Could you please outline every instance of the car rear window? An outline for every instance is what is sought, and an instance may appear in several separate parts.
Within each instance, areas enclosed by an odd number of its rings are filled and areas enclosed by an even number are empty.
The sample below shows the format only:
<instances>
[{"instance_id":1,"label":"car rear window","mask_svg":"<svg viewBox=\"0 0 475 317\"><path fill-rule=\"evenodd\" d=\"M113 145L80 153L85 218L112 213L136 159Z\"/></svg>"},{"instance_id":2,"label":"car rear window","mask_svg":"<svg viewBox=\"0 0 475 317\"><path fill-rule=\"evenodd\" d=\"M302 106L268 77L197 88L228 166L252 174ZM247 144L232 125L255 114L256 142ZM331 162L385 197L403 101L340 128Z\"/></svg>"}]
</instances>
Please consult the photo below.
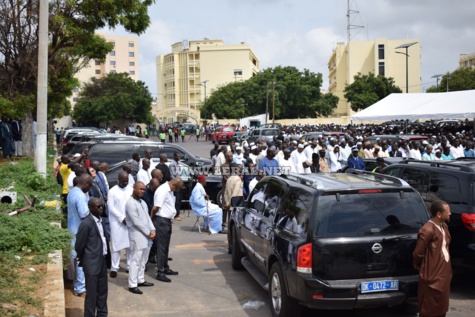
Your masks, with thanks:
<instances>
[{"instance_id":1,"label":"car rear window","mask_svg":"<svg viewBox=\"0 0 475 317\"><path fill-rule=\"evenodd\" d=\"M261 135L265 136L276 135L278 134L277 130L262 130Z\"/></svg>"},{"instance_id":2,"label":"car rear window","mask_svg":"<svg viewBox=\"0 0 475 317\"><path fill-rule=\"evenodd\" d=\"M347 194L332 194L321 196L318 201L315 234L319 237L359 237L375 235L386 235L413 233L417 232L422 225L429 220L429 216L422 200L418 194L414 192L387 192L385 193L375 193L361 194L357 193Z\"/></svg>"}]
</instances>

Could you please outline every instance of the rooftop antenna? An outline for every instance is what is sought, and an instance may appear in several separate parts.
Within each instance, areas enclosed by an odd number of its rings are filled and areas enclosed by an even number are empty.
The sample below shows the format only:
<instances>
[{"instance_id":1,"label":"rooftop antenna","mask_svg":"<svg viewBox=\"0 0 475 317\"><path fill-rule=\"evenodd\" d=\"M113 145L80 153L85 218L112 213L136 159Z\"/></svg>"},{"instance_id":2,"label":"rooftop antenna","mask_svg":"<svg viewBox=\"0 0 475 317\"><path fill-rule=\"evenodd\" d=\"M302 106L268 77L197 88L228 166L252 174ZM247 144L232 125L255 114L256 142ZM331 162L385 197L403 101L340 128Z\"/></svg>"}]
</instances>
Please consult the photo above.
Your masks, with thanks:
<instances>
[{"instance_id":1,"label":"rooftop antenna","mask_svg":"<svg viewBox=\"0 0 475 317\"><path fill-rule=\"evenodd\" d=\"M350 0L347 0L347 39L346 51L347 61L347 85L351 84L351 80L352 80L351 76L350 67L350 49L349 49L352 36L351 34L351 30L355 29L359 29L360 30L364 28L364 26L358 25L353 25L352 22L352 15L359 15L359 11L357 10L353 10L351 9ZM351 113L351 105L348 101L347 106L347 114L350 115ZM360 32L358 30L355 35Z\"/></svg>"}]
</instances>

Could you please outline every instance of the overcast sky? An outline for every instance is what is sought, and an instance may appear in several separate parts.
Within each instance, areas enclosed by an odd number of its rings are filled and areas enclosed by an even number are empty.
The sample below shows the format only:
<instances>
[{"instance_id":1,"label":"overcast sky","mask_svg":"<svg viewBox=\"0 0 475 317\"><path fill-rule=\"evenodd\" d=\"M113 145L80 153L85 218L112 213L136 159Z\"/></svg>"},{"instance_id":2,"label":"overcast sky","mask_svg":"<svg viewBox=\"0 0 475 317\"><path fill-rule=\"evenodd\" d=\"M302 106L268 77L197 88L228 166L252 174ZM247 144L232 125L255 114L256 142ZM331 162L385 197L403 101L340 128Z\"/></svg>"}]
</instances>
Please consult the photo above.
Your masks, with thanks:
<instances>
[{"instance_id":1,"label":"overcast sky","mask_svg":"<svg viewBox=\"0 0 475 317\"><path fill-rule=\"evenodd\" d=\"M328 73L327 62L337 42L346 42L346 20L347 0L322 1L318 0L197 0L163 1L156 0L156 4L150 7L149 13L152 23L145 33L139 37L139 55L140 79L146 83L152 93L156 97L156 56L171 53L171 44L184 40L221 39L227 44L237 44L244 41L251 46L259 60L261 69L278 66L294 66L301 70L305 68L317 73L323 73L323 90L328 88ZM430 76L456 70L460 53L475 53L475 0L350 0L352 10L359 10L359 15L352 15L352 24L365 26L361 31L354 30L352 40L372 40L379 37L394 39L416 38L421 44L421 74L422 91L436 83ZM117 35L126 35L118 29L114 31L104 31Z\"/></svg>"}]
</instances>

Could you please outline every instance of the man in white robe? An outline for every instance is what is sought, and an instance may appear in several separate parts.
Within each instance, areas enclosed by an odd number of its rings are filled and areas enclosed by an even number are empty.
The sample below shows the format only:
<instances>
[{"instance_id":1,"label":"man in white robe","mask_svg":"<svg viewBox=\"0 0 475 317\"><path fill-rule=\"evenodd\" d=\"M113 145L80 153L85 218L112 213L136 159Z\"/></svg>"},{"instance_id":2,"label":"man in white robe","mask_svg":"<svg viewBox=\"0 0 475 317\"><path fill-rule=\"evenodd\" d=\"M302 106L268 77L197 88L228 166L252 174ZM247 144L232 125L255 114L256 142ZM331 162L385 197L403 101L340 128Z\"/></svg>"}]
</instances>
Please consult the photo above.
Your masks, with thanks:
<instances>
[{"instance_id":1,"label":"man in white robe","mask_svg":"<svg viewBox=\"0 0 475 317\"><path fill-rule=\"evenodd\" d=\"M128 186L128 175L126 171L121 171L118 176L118 184L109 191L108 202L110 227L111 231L110 239L111 243L111 268L110 277L115 278L119 269L120 259L120 251L124 249L126 250L127 262L127 270L129 269L130 263L130 257L129 248L130 244L126 222L125 207L128 200L131 197L133 189Z\"/></svg>"},{"instance_id":2,"label":"man in white robe","mask_svg":"<svg viewBox=\"0 0 475 317\"><path fill-rule=\"evenodd\" d=\"M299 144L297 150L298 151L292 151L291 155L291 159L294 165L296 172L300 174L308 173L312 173L311 172L310 168L304 168L303 163L308 160L304 152L304 146L303 144Z\"/></svg>"},{"instance_id":3,"label":"man in white robe","mask_svg":"<svg viewBox=\"0 0 475 317\"><path fill-rule=\"evenodd\" d=\"M151 176L150 164L150 160L146 158L145 157L142 161L142 169L139 170L137 174L137 182L139 181L145 184L146 187L149 183L152 177Z\"/></svg>"},{"instance_id":4,"label":"man in white robe","mask_svg":"<svg viewBox=\"0 0 475 317\"><path fill-rule=\"evenodd\" d=\"M206 177L203 175L198 175L198 182L195 186L192 192L190 199L190 204L194 214L199 217L204 217L204 223L205 231L208 227L210 234L218 233L222 233L222 215L223 217L222 209L217 205L210 202L208 196L205 191L204 187L206 184Z\"/></svg>"}]
</instances>

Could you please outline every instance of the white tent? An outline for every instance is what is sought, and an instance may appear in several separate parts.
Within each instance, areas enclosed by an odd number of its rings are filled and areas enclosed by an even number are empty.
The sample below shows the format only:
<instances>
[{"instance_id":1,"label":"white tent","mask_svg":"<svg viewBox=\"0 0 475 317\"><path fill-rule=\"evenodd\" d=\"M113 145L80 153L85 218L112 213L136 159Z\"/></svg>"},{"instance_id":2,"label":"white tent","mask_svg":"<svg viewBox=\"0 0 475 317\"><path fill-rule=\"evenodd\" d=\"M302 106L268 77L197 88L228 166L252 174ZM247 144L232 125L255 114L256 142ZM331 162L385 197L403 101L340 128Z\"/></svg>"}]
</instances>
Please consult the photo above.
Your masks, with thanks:
<instances>
[{"instance_id":1,"label":"white tent","mask_svg":"<svg viewBox=\"0 0 475 317\"><path fill-rule=\"evenodd\" d=\"M460 91L441 93L412 93L408 94L394 93L390 95L369 107L351 116L351 119L360 121L367 120L387 120L406 119L410 120L423 119L446 119L469 118L475 118L475 90L468 90L464 91Z\"/></svg>"}]
</instances>

